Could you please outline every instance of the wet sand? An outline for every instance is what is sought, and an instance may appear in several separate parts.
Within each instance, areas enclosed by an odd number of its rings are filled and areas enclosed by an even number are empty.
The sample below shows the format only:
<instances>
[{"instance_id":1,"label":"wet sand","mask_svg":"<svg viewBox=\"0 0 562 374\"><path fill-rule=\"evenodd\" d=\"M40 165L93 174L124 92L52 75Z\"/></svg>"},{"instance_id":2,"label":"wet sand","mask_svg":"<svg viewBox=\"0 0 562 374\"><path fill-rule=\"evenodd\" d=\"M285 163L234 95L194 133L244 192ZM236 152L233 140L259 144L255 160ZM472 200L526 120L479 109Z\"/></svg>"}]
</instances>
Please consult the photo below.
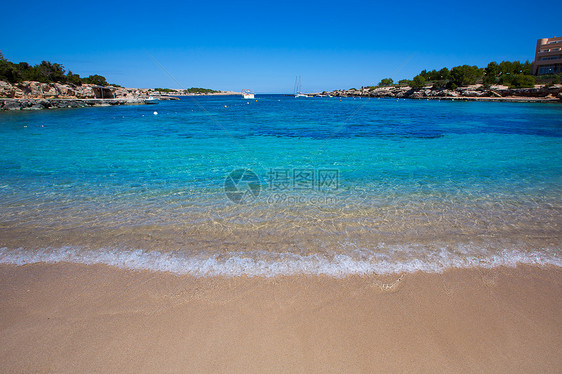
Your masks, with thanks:
<instances>
[{"instance_id":1,"label":"wet sand","mask_svg":"<svg viewBox=\"0 0 562 374\"><path fill-rule=\"evenodd\" d=\"M21 266L0 265L0 373L50 373L117 372L121 373L192 372L204 373L369 372L472 372L553 373L562 371L562 269L533 267L451 270L441 274L418 273L389 276L352 276L341 279L319 276L298 276L267 278L197 278L167 274L120 270L102 265L37 264Z\"/></svg>"}]
</instances>

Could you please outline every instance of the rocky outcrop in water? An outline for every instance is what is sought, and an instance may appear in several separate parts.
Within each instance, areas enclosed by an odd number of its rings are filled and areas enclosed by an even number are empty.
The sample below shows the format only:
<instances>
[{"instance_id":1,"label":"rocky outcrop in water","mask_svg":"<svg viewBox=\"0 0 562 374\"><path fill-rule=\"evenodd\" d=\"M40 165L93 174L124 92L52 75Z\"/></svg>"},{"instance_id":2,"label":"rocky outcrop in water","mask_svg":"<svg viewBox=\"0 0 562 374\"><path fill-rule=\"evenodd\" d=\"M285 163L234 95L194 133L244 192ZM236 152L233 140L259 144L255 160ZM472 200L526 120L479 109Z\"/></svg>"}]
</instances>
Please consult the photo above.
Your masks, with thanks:
<instances>
[{"instance_id":1,"label":"rocky outcrop in water","mask_svg":"<svg viewBox=\"0 0 562 374\"><path fill-rule=\"evenodd\" d=\"M98 106L131 105L135 105L144 104L144 100L127 98L117 99L43 99L0 99L0 110L32 110L51 109L74 108L80 108Z\"/></svg>"}]
</instances>

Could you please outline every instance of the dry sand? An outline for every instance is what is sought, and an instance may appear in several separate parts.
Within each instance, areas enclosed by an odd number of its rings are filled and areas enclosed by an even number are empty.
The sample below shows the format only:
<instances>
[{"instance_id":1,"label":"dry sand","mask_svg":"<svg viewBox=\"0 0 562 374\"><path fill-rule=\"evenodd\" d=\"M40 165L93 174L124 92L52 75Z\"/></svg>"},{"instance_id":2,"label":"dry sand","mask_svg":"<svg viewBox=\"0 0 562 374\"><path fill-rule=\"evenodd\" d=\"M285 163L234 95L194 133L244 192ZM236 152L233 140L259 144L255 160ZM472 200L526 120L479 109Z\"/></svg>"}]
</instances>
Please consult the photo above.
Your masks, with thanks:
<instances>
[{"instance_id":1,"label":"dry sand","mask_svg":"<svg viewBox=\"0 0 562 374\"><path fill-rule=\"evenodd\" d=\"M240 373L447 372L558 373L562 372L562 269L530 267L459 270L448 271L443 274L407 274L400 276L353 276L342 279L298 276L274 278L196 278L159 273L124 271L101 265L39 264L19 267L0 265L0 373L54 372L59 373L124 373L217 372Z\"/></svg>"}]
</instances>

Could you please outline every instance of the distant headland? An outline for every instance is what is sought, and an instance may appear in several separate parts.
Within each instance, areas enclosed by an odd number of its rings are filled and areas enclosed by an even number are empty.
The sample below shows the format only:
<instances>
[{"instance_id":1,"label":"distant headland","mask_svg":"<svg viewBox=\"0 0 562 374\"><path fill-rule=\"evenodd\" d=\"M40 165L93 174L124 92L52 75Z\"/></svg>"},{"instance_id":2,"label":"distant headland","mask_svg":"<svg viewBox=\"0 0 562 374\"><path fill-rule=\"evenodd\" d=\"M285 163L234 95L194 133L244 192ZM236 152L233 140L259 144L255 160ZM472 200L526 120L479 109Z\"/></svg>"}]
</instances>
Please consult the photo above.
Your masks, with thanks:
<instances>
[{"instance_id":1,"label":"distant headland","mask_svg":"<svg viewBox=\"0 0 562 374\"><path fill-rule=\"evenodd\" d=\"M528 62L522 63L518 61L504 61L500 63L490 62L485 69L468 65L456 66L449 70L445 67L439 70L423 70L411 80L406 79L395 82L390 78L383 79L375 86L364 86L359 89L355 88L308 94L312 96L360 97L381 97L423 99L506 101L533 102L562 102L562 74L545 74L536 76L531 74L533 65Z\"/></svg>"},{"instance_id":2,"label":"distant headland","mask_svg":"<svg viewBox=\"0 0 562 374\"><path fill-rule=\"evenodd\" d=\"M33 66L25 62L15 63L8 61L0 52L0 110L33 110L55 108L74 108L94 106L123 105L135 105L144 104L146 99L152 96L161 100L178 100L177 96L228 95L240 95L241 92L225 91L194 87L186 89L152 88L128 88L115 84L109 84L105 77L97 74L83 77L70 71L67 72L62 64L45 61Z\"/></svg>"}]
</instances>

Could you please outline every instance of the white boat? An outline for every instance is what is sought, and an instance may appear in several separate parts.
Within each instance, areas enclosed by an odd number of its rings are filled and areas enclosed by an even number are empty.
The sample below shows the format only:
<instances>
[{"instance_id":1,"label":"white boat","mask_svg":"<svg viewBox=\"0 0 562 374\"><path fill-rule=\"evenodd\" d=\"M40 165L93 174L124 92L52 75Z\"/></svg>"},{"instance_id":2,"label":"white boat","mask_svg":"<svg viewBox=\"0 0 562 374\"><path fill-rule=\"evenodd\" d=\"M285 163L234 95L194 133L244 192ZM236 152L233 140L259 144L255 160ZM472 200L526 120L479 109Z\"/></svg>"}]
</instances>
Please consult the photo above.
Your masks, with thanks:
<instances>
[{"instance_id":1,"label":"white boat","mask_svg":"<svg viewBox=\"0 0 562 374\"><path fill-rule=\"evenodd\" d=\"M148 98L144 100L145 104L157 104L159 103L159 99L152 97L154 96L149 96Z\"/></svg>"},{"instance_id":2,"label":"white boat","mask_svg":"<svg viewBox=\"0 0 562 374\"><path fill-rule=\"evenodd\" d=\"M243 98L246 99L254 99L255 96L254 93L252 93L250 89L243 89L242 92Z\"/></svg>"},{"instance_id":3,"label":"white boat","mask_svg":"<svg viewBox=\"0 0 562 374\"><path fill-rule=\"evenodd\" d=\"M301 92L302 88L301 78L300 74L295 80L294 94L295 98L305 97L309 97L309 96Z\"/></svg>"}]
</instances>

